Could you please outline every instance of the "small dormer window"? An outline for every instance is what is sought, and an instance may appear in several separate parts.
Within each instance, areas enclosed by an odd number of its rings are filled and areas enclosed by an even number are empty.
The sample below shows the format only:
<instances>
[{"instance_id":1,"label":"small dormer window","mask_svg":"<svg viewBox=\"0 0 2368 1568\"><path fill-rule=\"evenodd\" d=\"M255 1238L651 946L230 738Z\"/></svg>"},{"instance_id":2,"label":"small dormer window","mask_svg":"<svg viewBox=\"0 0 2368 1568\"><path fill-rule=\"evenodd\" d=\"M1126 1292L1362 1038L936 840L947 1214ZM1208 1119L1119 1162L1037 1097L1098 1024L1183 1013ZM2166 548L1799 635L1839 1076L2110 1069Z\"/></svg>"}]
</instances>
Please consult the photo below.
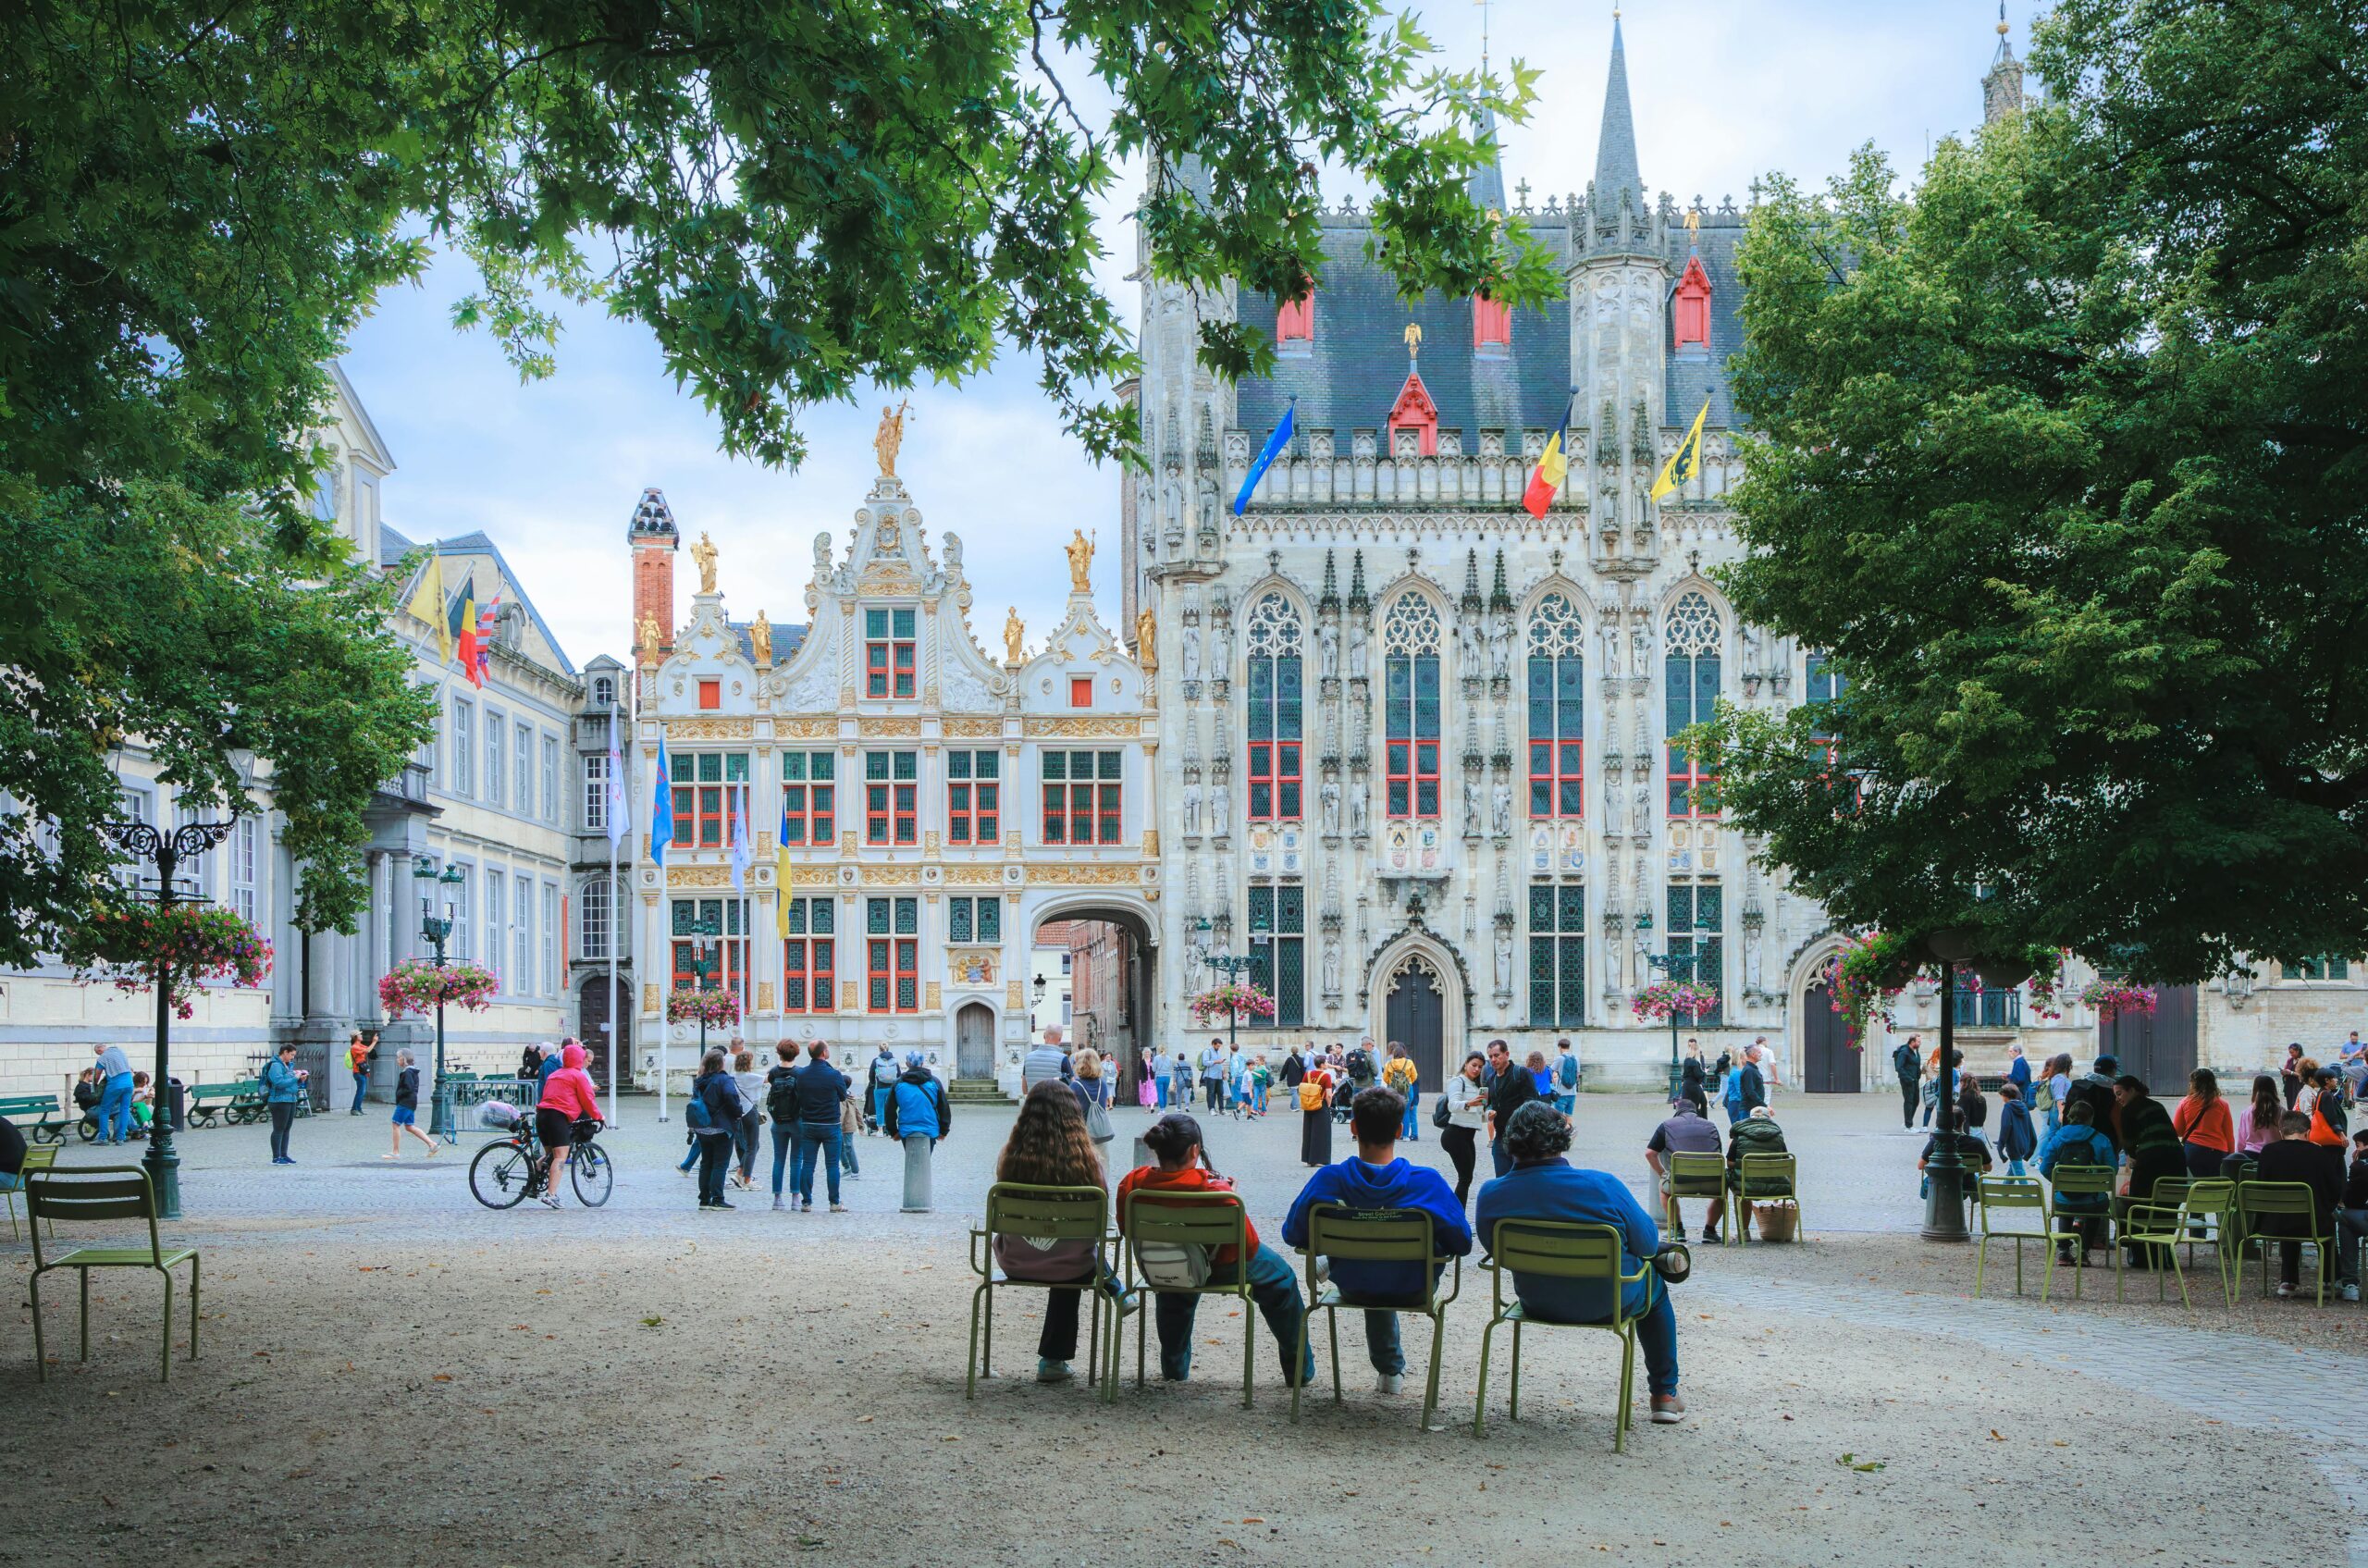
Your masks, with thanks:
<instances>
[{"instance_id":1,"label":"small dormer window","mask_svg":"<svg viewBox=\"0 0 2368 1568\"><path fill-rule=\"evenodd\" d=\"M1296 302L1286 299L1279 303L1276 315L1276 336L1278 348L1294 342L1312 347L1313 332L1313 290Z\"/></svg>"},{"instance_id":2,"label":"small dormer window","mask_svg":"<svg viewBox=\"0 0 2368 1568\"><path fill-rule=\"evenodd\" d=\"M1412 435L1416 456L1432 457L1437 454L1437 411L1419 376L1410 374L1388 418L1393 453L1403 456L1401 437Z\"/></svg>"},{"instance_id":3,"label":"small dormer window","mask_svg":"<svg viewBox=\"0 0 2368 1568\"><path fill-rule=\"evenodd\" d=\"M1709 335L1711 287L1697 253L1690 257L1672 298L1673 336L1675 348L1682 349L1692 345L1707 348Z\"/></svg>"},{"instance_id":4,"label":"small dormer window","mask_svg":"<svg viewBox=\"0 0 2368 1568\"><path fill-rule=\"evenodd\" d=\"M1075 709L1088 709L1093 707L1093 678L1089 675L1072 675L1069 682L1070 706Z\"/></svg>"},{"instance_id":5,"label":"small dormer window","mask_svg":"<svg viewBox=\"0 0 2368 1568\"><path fill-rule=\"evenodd\" d=\"M608 707L613 705L615 700L615 689L613 681L607 677L598 677L592 684L592 701L596 707Z\"/></svg>"},{"instance_id":6,"label":"small dormer window","mask_svg":"<svg viewBox=\"0 0 2368 1568\"><path fill-rule=\"evenodd\" d=\"M1493 299L1484 289L1473 297L1474 325L1474 345L1476 350L1509 350L1511 331L1510 306Z\"/></svg>"},{"instance_id":7,"label":"small dormer window","mask_svg":"<svg viewBox=\"0 0 2368 1568\"><path fill-rule=\"evenodd\" d=\"M700 710L718 710L721 706L720 679L700 679L697 683L697 705Z\"/></svg>"},{"instance_id":8,"label":"small dormer window","mask_svg":"<svg viewBox=\"0 0 2368 1568\"><path fill-rule=\"evenodd\" d=\"M868 608L865 612L865 641L866 697L873 698L909 699L916 696L916 611L911 608Z\"/></svg>"}]
</instances>

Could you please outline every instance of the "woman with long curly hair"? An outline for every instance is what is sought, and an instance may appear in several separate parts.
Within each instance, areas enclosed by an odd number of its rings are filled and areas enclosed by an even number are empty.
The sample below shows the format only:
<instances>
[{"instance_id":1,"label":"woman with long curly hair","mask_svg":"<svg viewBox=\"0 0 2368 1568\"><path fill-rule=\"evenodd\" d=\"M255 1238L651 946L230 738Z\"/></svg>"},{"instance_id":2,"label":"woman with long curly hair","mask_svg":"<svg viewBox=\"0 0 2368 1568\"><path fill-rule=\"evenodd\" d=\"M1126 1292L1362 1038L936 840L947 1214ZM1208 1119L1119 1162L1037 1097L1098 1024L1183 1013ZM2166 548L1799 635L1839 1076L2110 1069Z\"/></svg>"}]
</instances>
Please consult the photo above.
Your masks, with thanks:
<instances>
[{"instance_id":1,"label":"woman with long curly hair","mask_svg":"<svg viewBox=\"0 0 2368 1568\"><path fill-rule=\"evenodd\" d=\"M997 1182L1058 1187L1107 1186L1101 1156L1089 1134L1079 1098L1065 1081L1042 1080L1028 1093L995 1167ZM1064 1239L1042 1247L1023 1236L999 1235L993 1240L996 1260L1009 1278L1039 1282L1074 1282L1079 1288L1049 1290L1039 1346L1038 1381L1047 1383L1068 1382L1076 1352L1081 1288L1092 1283L1108 1289L1107 1275L1096 1282L1096 1251L1091 1241Z\"/></svg>"}]
</instances>

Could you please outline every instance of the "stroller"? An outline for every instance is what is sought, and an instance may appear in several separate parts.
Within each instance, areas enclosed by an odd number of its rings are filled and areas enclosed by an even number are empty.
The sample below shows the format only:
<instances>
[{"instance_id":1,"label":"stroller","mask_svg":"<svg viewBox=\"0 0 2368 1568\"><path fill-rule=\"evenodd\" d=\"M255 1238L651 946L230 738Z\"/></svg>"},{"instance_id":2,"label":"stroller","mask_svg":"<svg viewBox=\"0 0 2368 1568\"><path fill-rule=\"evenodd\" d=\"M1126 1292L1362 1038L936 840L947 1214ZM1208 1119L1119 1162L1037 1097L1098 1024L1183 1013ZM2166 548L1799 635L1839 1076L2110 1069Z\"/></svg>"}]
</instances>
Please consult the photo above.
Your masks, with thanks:
<instances>
[{"instance_id":1,"label":"stroller","mask_svg":"<svg viewBox=\"0 0 2368 1568\"><path fill-rule=\"evenodd\" d=\"M1350 1121L1352 1103L1359 1088L1352 1082L1344 1080L1335 1089L1331 1105L1333 1118L1337 1124L1345 1125Z\"/></svg>"}]
</instances>

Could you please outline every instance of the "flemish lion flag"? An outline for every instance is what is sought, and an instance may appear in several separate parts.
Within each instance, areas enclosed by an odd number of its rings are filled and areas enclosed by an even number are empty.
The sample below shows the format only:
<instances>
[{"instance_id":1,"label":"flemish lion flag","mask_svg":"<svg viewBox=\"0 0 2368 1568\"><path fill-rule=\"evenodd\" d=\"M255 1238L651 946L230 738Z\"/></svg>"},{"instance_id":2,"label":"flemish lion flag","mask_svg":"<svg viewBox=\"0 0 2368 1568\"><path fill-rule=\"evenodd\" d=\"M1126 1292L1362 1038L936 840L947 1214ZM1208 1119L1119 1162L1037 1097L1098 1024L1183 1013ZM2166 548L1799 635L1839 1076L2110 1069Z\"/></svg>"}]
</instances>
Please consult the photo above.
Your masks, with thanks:
<instances>
[{"instance_id":1,"label":"flemish lion flag","mask_svg":"<svg viewBox=\"0 0 2368 1568\"><path fill-rule=\"evenodd\" d=\"M1651 499L1657 501L1696 475L1699 466L1700 446L1708 403L1707 398L1680 446L1663 466L1650 492Z\"/></svg>"},{"instance_id":2,"label":"flemish lion flag","mask_svg":"<svg viewBox=\"0 0 2368 1568\"><path fill-rule=\"evenodd\" d=\"M1549 438L1530 478L1523 498L1522 506L1535 518L1543 519L1566 477L1568 470L1567 451L1570 417L1575 404L1575 391L1566 406L1565 418L1560 428Z\"/></svg>"},{"instance_id":3,"label":"flemish lion flag","mask_svg":"<svg viewBox=\"0 0 2368 1568\"><path fill-rule=\"evenodd\" d=\"M434 627L439 642L439 662L449 661L451 657L449 627L446 620L441 557L432 550L423 567L418 584L405 609L409 613Z\"/></svg>"}]
</instances>

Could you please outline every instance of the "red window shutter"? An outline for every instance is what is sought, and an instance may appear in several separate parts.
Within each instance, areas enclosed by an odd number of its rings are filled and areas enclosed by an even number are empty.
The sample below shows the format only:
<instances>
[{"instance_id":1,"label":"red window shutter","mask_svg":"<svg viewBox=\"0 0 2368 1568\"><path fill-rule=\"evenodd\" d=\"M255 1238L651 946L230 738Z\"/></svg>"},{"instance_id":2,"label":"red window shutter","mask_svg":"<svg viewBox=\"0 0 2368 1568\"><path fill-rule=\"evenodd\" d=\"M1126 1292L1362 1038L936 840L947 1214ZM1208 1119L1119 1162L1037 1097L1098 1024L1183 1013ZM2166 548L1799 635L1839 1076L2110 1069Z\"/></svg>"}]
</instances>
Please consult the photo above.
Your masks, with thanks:
<instances>
[{"instance_id":1,"label":"red window shutter","mask_svg":"<svg viewBox=\"0 0 2368 1568\"><path fill-rule=\"evenodd\" d=\"M1672 305L1674 345L1681 348L1694 343L1707 346L1709 334L1709 307L1711 288L1698 255L1690 256L1674 295Z\"/></svg>"},{"instance_id":2,"label":"red window shutter","mask_svg":"<svg viewBox=\"0 0 2368 1568\"><path fill-rule=\"evenodd\" d=\"M720 679L702 679L698 682L697 705L701 710L710 710L720 709L721 704L720 690Z\"/></svg>"},{"instance_id":3,"label":"red window shutter","mask_svg":"<svg viewBox=\"0 0 2368 1568\"><path fill-rule=\"evenodd\" d=\"M1482 293L1474 296L1474 347L1510 347L1510 307Z\"/></svg>"},{"instance_id":4,"label":"red window shutter","mask_svg":"<svg viewBox=\"0 0 2368 1568\"><path fill-rule=\"evenodd\" d=\"M1286 301L1279 305L1276 320L1276 336L1278 343L1294 340L1313 340L1313 291L1297 302Z\"/></svg>"},{"instance_id":5,"label":"red window shutter","mask_svg":"<svg viewBox=\"0 0 2368 1568\"><path fill-rule=\"evenodd\" d=\"M1072 676L1069 683L1070 703L1073 708L1090 708L1093 706L1093 677L1088 676Z\"/></svg>"}]
</instances>

